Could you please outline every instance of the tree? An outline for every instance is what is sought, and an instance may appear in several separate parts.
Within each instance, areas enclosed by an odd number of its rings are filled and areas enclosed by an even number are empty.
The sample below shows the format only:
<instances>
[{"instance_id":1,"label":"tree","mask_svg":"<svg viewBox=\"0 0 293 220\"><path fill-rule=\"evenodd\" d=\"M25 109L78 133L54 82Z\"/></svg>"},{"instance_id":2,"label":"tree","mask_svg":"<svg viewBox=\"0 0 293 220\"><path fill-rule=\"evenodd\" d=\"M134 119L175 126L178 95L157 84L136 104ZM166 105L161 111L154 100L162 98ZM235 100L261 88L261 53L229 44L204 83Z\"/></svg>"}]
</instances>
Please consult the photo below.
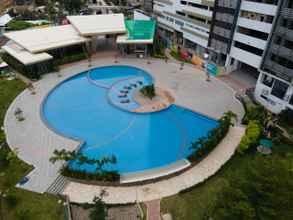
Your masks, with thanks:
<instances>
[{"instance_id":1,"label":"tree","mask_svg":"<svg viewBox=\"0 0 293 220\"><path fill-rule=\"evenodd\" d=\"M83 0L58 0L58 3L59 1L61 5L63 3L65 9L71 14L75 14L79 12L81 9L83 5L84 7L85 1Z\"/></svg>"},{"instance_id":2,"label":"tree","mask_svg":"<svg viewBox=\"0 0 293 220\"><path fill-rule=\"evenodd\" d=\"M101 196L95 196L93 200L94 206L91 211L89 216L91 220L105 220L108 215L107 213L107 209L106 204L102 201L105 191L102 191L100 195Z\"/></svg>"},{"instance_id":3,"label":"tree","mask_svg":"<svg viewBox=\"0 0 293 220\"><path fill-rule=\"evenodd\" d=\"M113 155L109 157L103 157L100 159L95 159L93 158L91 159L81 153L77 153L74 151L67 151L64 149L60 150L55 149L52 157L50 157L49 161L54 164L55 162L59 161L63 161L67 162L72 160L76 160L78 166L81 166L85 164L94 165L96 166L96 171L98 172L102 172L103 170L104 165L111 163L112 164L116 164L117 162L117 160L115 156Z\"/></svg>"},{"instance_id":4,"label":"tree","mask_svg":"<svg viewBox=\"0 0 293 220\"><path fill-rule=\"evenodd\" d=\"M243 219L270 220L289 220L293 219L293 184L292 171L293 156L284 160L280 159L262 158L264 157L257 158L247 169L247 174L231 182L229 186L224 188L224 190L218 195L218 199L209 212L209 216L216 220Z\"/></svg>"}]
</instances>

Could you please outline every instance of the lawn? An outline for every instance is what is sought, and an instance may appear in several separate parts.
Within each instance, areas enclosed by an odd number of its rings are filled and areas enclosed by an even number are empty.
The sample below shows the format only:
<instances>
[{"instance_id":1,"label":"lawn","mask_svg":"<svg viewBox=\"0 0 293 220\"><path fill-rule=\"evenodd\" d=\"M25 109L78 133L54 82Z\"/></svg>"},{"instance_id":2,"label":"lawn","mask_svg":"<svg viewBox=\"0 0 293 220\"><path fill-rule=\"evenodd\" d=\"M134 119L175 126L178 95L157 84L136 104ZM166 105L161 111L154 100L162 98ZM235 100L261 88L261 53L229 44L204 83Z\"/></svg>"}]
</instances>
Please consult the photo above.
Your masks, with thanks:
<instances>
[{"instance_id":1,"label":"lawn","mask_svg":"<svg viewBox=\"0 0 293 220\"><path fill-rule=\"evenodd\" d=\"M53 220L64 219L64 209L62 204L58 204L59 198L49 195L35 193L17 188L14 187L17 182L27 173L32 169L32 167L17 159L15 159L6 166L0 166L0 190L1 192L5 191L6 198L1 201L2 207L0 211L0 219L11 220L17 219L44 220ZM13 100L25 87L23 83L17 80L8 81L0 78L0 121L2 126L5 113L10 104Z\"/></svg>"},{"instance_id":2,"label":"lawn","mask_svg":"<svg viewBox=\"0 0 293 220\"><path fill-rule=\"evenodd\" d=\"M173 216L175 220L198 220L207 219L206 216L207 212L217 198L217 194L222 190L225 185L236 180L240 178L245 178L246 173L246 168L254 161L259 157L263 157L257 153L253 151L241 156L237 155L232 158L216 175L209 179L204 183L197 186L187 192L181 193L180 194L163 199L161 203L162 213L170 212ZM270 156L272 161L276 161L280 159L287 159L289 163L289 155L292 160L293 150L292 145L288 144L282 144L279 146L274 147L272 156Z\"/></svg>"}]
</instances>

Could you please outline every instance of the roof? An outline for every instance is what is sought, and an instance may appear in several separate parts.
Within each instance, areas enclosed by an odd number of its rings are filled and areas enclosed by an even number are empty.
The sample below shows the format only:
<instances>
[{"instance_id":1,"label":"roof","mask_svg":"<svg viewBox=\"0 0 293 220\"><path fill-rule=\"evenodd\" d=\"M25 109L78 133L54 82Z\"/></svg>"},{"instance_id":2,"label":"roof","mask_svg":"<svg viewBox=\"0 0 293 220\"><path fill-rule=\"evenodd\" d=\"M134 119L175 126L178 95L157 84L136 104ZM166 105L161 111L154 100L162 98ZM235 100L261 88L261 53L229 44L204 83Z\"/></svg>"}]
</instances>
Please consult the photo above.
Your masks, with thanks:
<instances>
[{"instance_id":1,"label":"roof","mask_svg":"<svg viewBox=\"0 0 293 220\"><path fill-rule=\"evenodd\" d=\"M32 53L37 53L49 50L67 46L84 43L89 40L81 36L78 33L72 25L64 25L62 26L56 26L38 29L31 29L19 31L5 33L4 35L15 42L20 45L27 50Z\"/></svg>"},{"instance_id":2,"label":"roof","mask_svg":"<svg viewBox=\"0 0 293 220\"><path fill-rule=\"evenodd\" d=\"M105 14L101 15L95 15L73 16L67 16L67 18L70 22L76 29L79 33L80 35L85 36L103 35L108 34L117 34L126 33L126 28L124 22L124 15L122 14Z\"/></svg>"},{"instance_id":3,"label":"roof","mask_svg":"<svg viewBox=\"0 0 293 220\"><path fill-rule=\"evenodd\" d=\"M52 59L54 58L50 55L46 53L43 53L33 54L23 48L15 43L11 41L1 48L5 51L19 61L25 65L30 65L36 63Z\"/></svg>"},{"instance_id":4,"label":"roof","mask_svg":"<svg viewBox=\"0 0 293 220\"><path fill-rule=\"evenodd\" d=\"M4 14L4 15L0 17L0 26L6 26L13 18L8 14Z\"/></svg>"},{"instance_id":5,"label":"roof","mask_svg":"<svg viewBox=\"0 0 293 220\"><path fill-rule=\"evenodd\" d=\"M127 30L127 35L118 36L117 41L117 43L122 44L148 44L152 44L153 42L154 35L155 31L155 21L151 20L126 20L125 23Z\"/></svg>"}]
</instances>

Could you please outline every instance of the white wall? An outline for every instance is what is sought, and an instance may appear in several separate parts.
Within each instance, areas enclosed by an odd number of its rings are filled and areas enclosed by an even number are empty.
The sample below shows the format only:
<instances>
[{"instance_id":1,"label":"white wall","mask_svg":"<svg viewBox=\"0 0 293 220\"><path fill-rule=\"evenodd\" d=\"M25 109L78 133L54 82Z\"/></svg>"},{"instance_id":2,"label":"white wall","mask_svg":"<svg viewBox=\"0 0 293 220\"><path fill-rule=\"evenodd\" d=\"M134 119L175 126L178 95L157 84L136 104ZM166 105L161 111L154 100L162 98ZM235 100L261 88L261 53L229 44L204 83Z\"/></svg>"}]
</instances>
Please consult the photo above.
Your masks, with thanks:
<instances>
[{"instance_id":1,"label":"white wall","mask_svg":"<svg viewBox=\"0 0 293 220\"><path fill-rule=\"evenodd\" d=\"M263 73L262 72L259 76L254 93L256 100L266 107L266 108L275 113L279 113L284 109L287 107L293 109L293 106L288 104L289 99L293 93L293 85L290 86L285 96L287 100L283 100L271 95L271 90L273 89L267 86L262 83L263 75ZM266 99L262 98L261 96L262 94L268 98Z\"/></svg>"}]
</instances>

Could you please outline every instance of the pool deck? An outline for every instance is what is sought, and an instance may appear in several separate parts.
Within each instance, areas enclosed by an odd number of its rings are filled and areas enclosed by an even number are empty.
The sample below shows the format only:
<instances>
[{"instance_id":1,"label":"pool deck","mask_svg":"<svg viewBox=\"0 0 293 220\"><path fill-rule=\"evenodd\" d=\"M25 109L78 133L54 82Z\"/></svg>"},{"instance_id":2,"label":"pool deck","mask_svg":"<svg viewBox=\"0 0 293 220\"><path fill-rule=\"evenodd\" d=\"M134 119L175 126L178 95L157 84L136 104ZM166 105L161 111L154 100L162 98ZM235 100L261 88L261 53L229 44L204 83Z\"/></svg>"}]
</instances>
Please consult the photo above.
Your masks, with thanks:
<instances>
[{"instance_id":1,"label":"pool deck","mask_svg":"<svg viewBox=\"0 0 293 220\"><path fill-rule=\"evenodd\" d=\"M58 176L58 171L62 164L60 163L51 164L49 160L55 149L63 149L72 150L77 148L80 143L57 134L48 128L42 121L40 112L42 102L50 90L63 80L73 75L88 69L88 65L87 60L63 67L60 71L62 77L58 77L56 73L47 74L39 81L34 84L36 94L32 95L30 91L26 90L17 97L9 108L5 117L4 126L9 146L14 149L17 148L21 159L34 166L35 168L32 172L28 174L29 181L20 187L31 191L40 192L45 192ZM205 73L189 65L185 65L182 71L179 64L169 62L167 65L163 60L153 59L149 65L145 59L119 58L119 63L114 63L113 57L103 57L92 60L92 68L100 66L111 65L129 65L144 69L152 75L155 79L156 85L169 91L175 98L175 104L185 107L204 114L214 118L219 118L223 112L230 110L234 112L241 118L244 113L243 107L234 97L234 91L217 78L212 78L211 82L206 81ZM243 128L236 127L232 129L227 137L230 140L225 142L227 146L218 146L215 151L219 151L217 154L213 153L200 164L180 176L164 181L139 187L109 187L109 196L104 199L110 203L126 203L135 201L137 193L140 201L148 201L161 197L177 193L180 189L188 187L202 181L213 174L217 170L228 160L233 153L243 133ZM77 202L90 202L94 196L102 189L98 186L89 186L71 182L65 188L64 193L69 195L71 200ZM20 122L15 119L14 112L16 108L21 108L24 114L25 120ZM171 187L177 185L178 189Z\"/></svg>"}]
</instances>

